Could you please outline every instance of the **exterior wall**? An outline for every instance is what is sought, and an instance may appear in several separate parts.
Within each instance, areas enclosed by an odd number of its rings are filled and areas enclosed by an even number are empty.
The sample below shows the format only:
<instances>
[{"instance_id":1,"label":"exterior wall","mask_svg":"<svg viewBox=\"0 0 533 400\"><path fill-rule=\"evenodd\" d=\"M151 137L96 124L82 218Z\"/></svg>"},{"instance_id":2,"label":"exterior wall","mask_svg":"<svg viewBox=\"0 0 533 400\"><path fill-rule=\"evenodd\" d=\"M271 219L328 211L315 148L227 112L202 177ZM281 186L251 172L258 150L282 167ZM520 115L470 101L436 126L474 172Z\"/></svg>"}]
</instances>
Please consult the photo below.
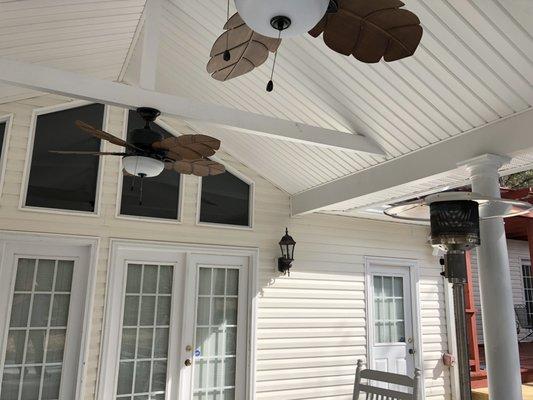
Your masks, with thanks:
<instances>
[{"instance_id":1,"label":"exterior wall","mask_svg":"<svg viewBox=\"0 0 533 400\"><path fill-rule=\"evenodd\" d=\"M289 196L226 154L220 155L224 161L255 181L254 227L250 230L196 226L198 177L184 176L181 223L165 223L116 217L116 205L120 174L120 159L106 157L101 185L100 211L98 216L56 214L19 209L19 198L24 189L22 183L32 111L37 108L66 102L62 97L48 95L8 104L0 104L0 116L13 112L13 123L5 177L0 204L0 230L6 230L100 237L100 242L88 364L86 368L85 399L92 400L96 390L105 298L110 238L138 239L155 241L259 247L259 293L256 390L258 400L281 399L351 399L355 359L366 357L364 256L372 256L417 259L419 268L420 306L426 398L450 399L449 371L441 363L441 354L447 350L446 321L443 279L439 274L441 269L426 243L427 231L425 227L323 215L312 215L289 219ZM279 251L277 243L286 225L297 242L296 253L297 259L290 277L279 277L275 267ZM122 135L124 110L110 107L107 130L117 135ZM185 126L175 121L167 121L182 133L189 131Z\"/></svg>"},{"instance_id":2,"label":"exterior wall","mask_svg":"<svg viewBox=\"0 0 533 400\"><path fill-rule=\"evenodd\" d=\"M523 284L522 269L522 262L525 261L529 262L530 258L528 243L527 241L507 240L508 248L511 277L513 292L513 298L514 304L525 304L525 296ZM479 280L477 258L477 251L472 251L472 272L473 282L474 300L477 313L477 325L478 339L479 343L483 343L483 331L480 300ZM521 331L518 337L521 338L527 335L527 332Z\"/></svg>"}]
</instances>

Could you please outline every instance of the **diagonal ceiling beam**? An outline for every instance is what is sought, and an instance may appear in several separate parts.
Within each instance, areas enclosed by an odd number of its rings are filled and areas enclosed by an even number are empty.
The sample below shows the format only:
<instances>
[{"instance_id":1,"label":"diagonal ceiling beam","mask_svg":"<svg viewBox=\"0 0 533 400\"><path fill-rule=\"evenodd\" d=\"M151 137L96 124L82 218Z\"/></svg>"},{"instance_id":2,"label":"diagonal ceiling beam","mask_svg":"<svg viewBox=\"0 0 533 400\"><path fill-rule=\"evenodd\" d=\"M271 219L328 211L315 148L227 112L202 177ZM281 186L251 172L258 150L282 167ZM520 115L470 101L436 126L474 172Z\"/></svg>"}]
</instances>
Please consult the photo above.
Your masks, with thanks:
<instances>
[{"instance_id":1,"label":"diagonal ceiling beam","mask_svg":"<svg viewBox=\"0 0 533 400\"><path fill-rule=\"evenodd\" d=\"M130 86L116 82L104 81L75 73L33 64L24 63L0 57L0 81L14 85L47 92L133 109L142 106L155 107L165 114L183 119L208 123L255 135L271 136L279 139L338 149L360 151L384 156L382 148L370 138L357 134L351 134L257 114L212 104L200 102L186 98Z\"/></svg>"},{"instance_id":2,"label":"diagonal ceiling beam","mask_svg":"<svg viewBox=\"0 0 533 400\"><path fill-rule=\"evenodd\" d=\"M342 209L342 203L363 196L412 182L456 169L458 164L464 161L486 153L514 156L518 155L533 147L533 108L497 121L419 150L383 163L365 170L303 192L292 197L291 202L293 215L308 213L336 204Z\"/></svg>"},{"instance_id":3,"label":"diagonal ceiling beam","mask_svg":"<svg viewBox=\"0 0 533 400\"><path fill-rule=\"evenodd\" d=\"M142 50L139 79L139 86L144 89L151 90L155 90L157 73L158 57L160 41L160 29L162 22L162 4L163 0L147 0L144 11L143 37L142 46Z\"/></svg>"}]
</instances>

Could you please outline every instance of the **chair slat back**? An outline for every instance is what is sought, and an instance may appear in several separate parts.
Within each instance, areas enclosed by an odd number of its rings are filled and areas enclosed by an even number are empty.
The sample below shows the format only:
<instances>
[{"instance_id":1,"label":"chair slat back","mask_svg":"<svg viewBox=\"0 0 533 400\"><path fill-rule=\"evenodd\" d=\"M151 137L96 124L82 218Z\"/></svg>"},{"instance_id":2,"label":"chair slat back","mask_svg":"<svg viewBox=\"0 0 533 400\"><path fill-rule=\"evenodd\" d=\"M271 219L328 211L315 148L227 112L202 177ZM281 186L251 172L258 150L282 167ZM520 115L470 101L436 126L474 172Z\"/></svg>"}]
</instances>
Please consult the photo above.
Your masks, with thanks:
<instances>
[{"instance_id":1,"label":"chair slat back","mask_svg":"<svg viewBox=\"0 0 533 400\"><path fill-rule=\"evenodd\" d=\"M526 306L527 305L521 304L519 305L515 305L514 309L516 314L517 319L519 324L522 328L529 329L533 328L533 325L530 320Z\"/></svg>"},{"instance_id":2,"label":"chair slat back","mask_svg":"<svg viewBox=\"0 0 533 400\"><path fill-rule=\"evenodd\" d=\"M353 395L353 400L359 400L361 392L366 394L365 400L418 400L419 383L421 374L420 370L416 369L414 378L410 378L409 376L368 369L362 370L362 360L358 360ZM381 383L390 384L405 387L412 390L410 394L402 391L375 386L374 385ZM360 379L368 379L368 384L362 384Z\"/></svg>"}]
</instances>

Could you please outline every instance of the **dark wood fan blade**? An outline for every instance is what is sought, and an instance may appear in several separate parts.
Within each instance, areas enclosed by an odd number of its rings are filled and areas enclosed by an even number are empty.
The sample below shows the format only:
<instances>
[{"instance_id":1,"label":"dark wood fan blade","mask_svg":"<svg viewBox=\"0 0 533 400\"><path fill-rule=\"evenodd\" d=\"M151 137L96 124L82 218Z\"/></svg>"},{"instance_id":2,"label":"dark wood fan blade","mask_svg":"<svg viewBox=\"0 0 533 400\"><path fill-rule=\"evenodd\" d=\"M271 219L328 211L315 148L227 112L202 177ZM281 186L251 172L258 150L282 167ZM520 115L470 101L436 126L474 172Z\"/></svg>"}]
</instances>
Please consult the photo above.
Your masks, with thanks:
<instances>
[{"instance_id":1,"label":"dark wood fan blade","mask_svg":"<svg viewBox=\"0 0 533 400\"><path fill-rule=\"evenodd\" d=\"M225 167L221 164L217 162L207 159L203 159L199 160L187 160L177 161L173 163L166 163L165 168L168 169L173 170L182 174L190 174L198 176L212 176L221 174L225 172Z\"/></svg>"},{"instance_id":2,"label":"dark wood fan blade","mask_svg":"<svg viewBox=\"0 0 533 400\"><path fill-rule=\"evenodd\" d=\"M109 155L124 156L128 154L126 153L114 152L103 152L83 151L69 151L53 150L48 151L51 153L60 154L66 154L87 155L92 155L96 156Z\"/></svg>"},{"instance_id":3,"label":"dark wood fan blade","mask_svg":"<svg viewBox=\"0 0 533 400\"><path fill-rule=\"evenodd\" d=\"M125 141L111 134L104 131L98 129L82 121L78 120L75 123L77 127L87 133L95 137L108 141L113 144L125 147L132 147Z\"/></svg>"},{"instance_id":4,"label":"dark wood fan blade","mask_svg":"<svg viewBox=\"0 0 533 400\"><path fill-rule=\"evenodd\" d=\"M404 2L397 0L338 0L338 10L334 13L327 13L323 18L309 33L312 37L318 37L322 33L325 44L333 50L344 55L352 55L360 61L368 63L376 63L383 59L388 62L398 60L413 55L420 42L423 32L419 18L413 13L403 8Z\"/></svg>"},{"instance_id":5,"label":"dark wood fan blade","mask_svg":"<svg viewBox=\"0 0 533 400\"><path fill-rule=\"evenodd\" d=\"M196 134L190 134L188 135L184 135L177 137L170 137L158 142L153 143L152 147L156 149L166 149L179 155L182 159L189 160L196 160L212 156L220 147L220 141L217 139L206 135Z\"/></svg>"}]
</instances>

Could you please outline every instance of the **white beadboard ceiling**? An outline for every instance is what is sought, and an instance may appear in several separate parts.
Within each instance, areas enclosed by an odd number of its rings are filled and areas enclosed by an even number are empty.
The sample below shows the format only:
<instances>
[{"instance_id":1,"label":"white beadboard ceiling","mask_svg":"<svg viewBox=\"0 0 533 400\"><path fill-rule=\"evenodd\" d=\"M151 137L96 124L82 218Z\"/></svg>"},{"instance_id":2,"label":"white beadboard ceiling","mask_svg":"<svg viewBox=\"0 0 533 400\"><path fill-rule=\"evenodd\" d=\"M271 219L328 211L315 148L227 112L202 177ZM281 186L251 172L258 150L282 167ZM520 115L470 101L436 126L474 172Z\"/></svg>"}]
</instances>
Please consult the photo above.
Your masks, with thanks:
<instances>
[{"instance_id":1,"label":"white beadboard ceiling","mask_svg":"<svg viewBox=\"0 0 533 400\"><path fill-rule=\"evenodd\" d=\"M145 5L145 0L22 0L12 1L0 0L0 56L26 62L36 63L85 74L106 80L117 80L124 65ZM35 96L36 93L29 90L0 84L0 102L5 102L21 98Z\"/></svg>"},{"instance_id":2,"label":"white beadboard ceiling","mask_svg":"<svg viewBox=\"0 0 533 400\"><path fill-rule=\"evenodd\" d=\"M221 138L225 150L290 194L299 193L455 136L532 107L533 103L533 0L404 0L408 8L420 17L425 31L421 44L414 57L390 63L365 64L333 52L326 47L321 38L314 39L307 35L284 41L278 54L274 93L265 92L273 57L252 73L225 83L212 80L205 69L212 43L221 34L226 14L226 2L221 0L167 0L164 5L158 68L157 90L250 111L334 129L354 131L370 136L380 143L387 152L386 158L353 152L327 149L213 128L198 123L193 128ZM124 77L125 82L136 84L141 40L135 41L145 0L22 0L0 2L0 56L72 70L111 80L120 78L123 65L128 64ZM355 209L409 193L425 191L430 186L445 186L457 180L457 171L448 176L434 178L353 202L345 208ZM0 101L27 94L27 90L1 86Z\"/></svg>"}]
</instances>

